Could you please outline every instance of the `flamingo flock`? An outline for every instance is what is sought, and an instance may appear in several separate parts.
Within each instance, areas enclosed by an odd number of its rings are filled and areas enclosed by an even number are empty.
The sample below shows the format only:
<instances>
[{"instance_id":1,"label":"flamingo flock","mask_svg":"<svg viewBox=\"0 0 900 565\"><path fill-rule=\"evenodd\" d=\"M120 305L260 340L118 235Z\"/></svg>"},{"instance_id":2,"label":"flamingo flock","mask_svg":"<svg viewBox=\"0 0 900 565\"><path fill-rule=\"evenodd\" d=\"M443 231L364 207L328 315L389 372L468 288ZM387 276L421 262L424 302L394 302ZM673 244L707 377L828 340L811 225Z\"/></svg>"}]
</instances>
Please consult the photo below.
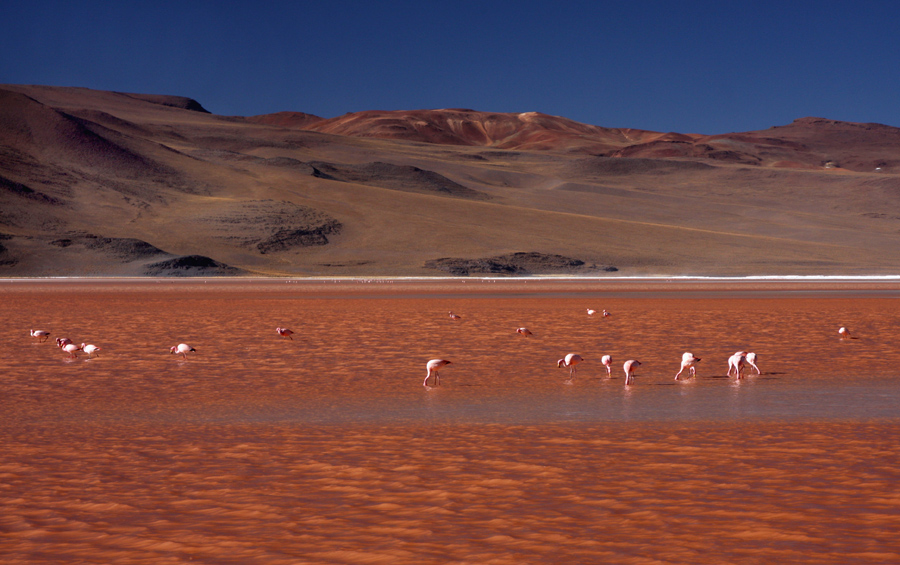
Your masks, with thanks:
<instances>
[{"instance_id":1,"label":"flamingo flock","mask_svg":"<svg viewBox=\"0 0 900 565\"><path fill-rule=\"evenodd\" d=\"M757 364L758 357L757 353L740 350L734 353L727 360L728 369L726 375L741 381L744 377L745 367L749 365L758 375L762 374ZM75 359L79 351L86 353L90 360L99 355L100 347L92 344L84 343L77 345L68 337L57 337L55 343L71 359ZM426 362L426 376L422 385L429 389L428 383L431 379L434 386L440 386L439 369L453 363L448 359L436 358ZM570 371L567 383L571 383L577 377L577 366L585 361L579 353L569 353L557 361L557 368L566 368ZM690 378L696 378L696 365L702 360L689 351L682 354L680 369L675 375L675 381L681 380L683 374L686 370ZM642 366L641 362L635 359L630 359L624 362L625 386L631 386L634 382L636 368ZM187 361L187 354L197 352L195 348L184 342L170 347L170 354L181 355L183 361ZM30 336L42 343L50 340L50 331L30 329ZM600 357L601 363L607 371L607 378L612 378L612 356L607 354ZM278 335L292 340L293 331L279 326L275 330ZM859 339L855 336L851 336L847 327L843 326L837 331L841 339ZM525 327L519 327L514 332L525 337L534 337L533 331ZM450 310L449 314L450 320L460 320L461 317ZM596 310L587 308L587 315L595 315ZM607 310L602 310L602 317L611 316Z\"/></svg>"},{"instance_id":2,"label":"flamingo flock","mask_svg":"<svg viewBox=\"0 0 900 565\"><path fill-rule=\"evenodd\" d=\"M55 343L57 347L67 354L66 358L71 359L75 359L79 356L76 354L80 351L87 353L89 360L93 358L95 354L99 357L99 352L101 348L92 344L82 343L80 346L73 343L72 340L66 337L57 337ZM29 334L38 340L38 343L43 343L49 340L51 333L45 330L36 330L32 329Z\"/></svg>"},{"instance_id":3,"label":"flamingo flock","mask_svg":"<svg viewBox=\"0 0 900 565\"><path fill-rule=\"evenodd\" d=\"M741 381L744 377L744 369L748 365L755 371L757 375L761 375L757 361L758 357L756 353L751 351L737 351L728 358L728 371L725 375ZM689 351L685 351L681 357L681 367L675 375L675 380L680 381L686 369L690 378L695 378L697 374L697 364L702 360ZM569 377L567 383L574 381L578 371L578 365L586 360L578 353L570 353L556 362L558 368L569 370ZM445 359L433 359L426 363L426 373L424 385L428 389L428 380L433 378L436 386L440 384L438 369L451 363ZM625 373L625 387L634 384L634 369L641 366L641 362L636 359L629 359L622 367ZM607 378L612 378L612 355L602 355L599 360L606 370ZM844 326L837 330L842 339L858 339ZM516 328L516 333L525 337L535 335L527 327ZM598 313L594 308L586 308L587 315L592 316ZM601 310L601 317L607 317L612 316L608 310ZM457 320L462 318L450 311L450 319Z\"/></svg>"},{"instance_id":4,"label":"flamingo flock","mask_svg":"<svg viewBox=\"0 0 900 565\"><path fill-rule=\"evenodd\" d=\"M761 374L757 363L757 356L756 352L738 351L728 359L728 377L734 376L736 380L744 379L744 369L747 364L754 369L757 374ZM675 375L674 381L681 381L686 370L688 378L696 378L697 365L702 359L689 352L683 352L680 369ZM569 377L565 382L570 385L577 376L577 366L586 360L579 353L569 353L557 361L557 367L569 369ZM440 385L440 379L438 373L439 368L451 363L445 359L432 359L426 363L426 377L423 384L427 389L429 379L433 379L435 386ZM628 359L623 366L625 376L625 386L629 386L635 383L635 369L643 364L638 359ZM600 359L607 373L607 378L612 378L612 365L613 361L611 355L602 355ZM514 332L525 337L534 336L533 332L525 327L518 327ZM849 332L845 327L841 327L839 333L842 339L850 337ZM589 317L598 313L597 309L587 308L586 312ZM600 311L602 317L610 317L611 313L604 309ZM462 318L450 311L451 319L457 320Z\"/></svg>"},{"instance_id":5,"label":"flamingo flock","mask_svg":"<svg viewBox=\"0 0 900 565\"><path fill-rule=\"evenodd\" d=\"M102 348L93 344L83 343L76 345L69 337L58 337L55 341L57 347L67 354L66 359L77 359L79 351L86 353L89 360L100 356L98 352L102 350ZM183 361L187 361L187 354L198 351L187 343L180 343L169 348L171 354L181 355ZM38 343L43 343L49 340L50 336L50 332L45 330L36 330L32 329L29 334L38 340ZM279 336L286 337L292 340L293 331L287 328L277 327L276 332Z\"/></svg>"},{"instance_id":6,"label":"flamingo flock","mask_svg":"<svg viewBox=\"0 0 900 565\"><path fill-rule=\"evenodd\" d=\"M56 346L65 353L67 359L78 359L78 352L86 353L89 359L93 359L100 356L98 352L103 349L96 345L83 342L79 345L75 344L69 337L56 337L55 342ZM38 343L43 343L49 340L50 332L43 330L30 330L30 335L38 339ZM181 353L186 360L186 353L196 351L195 349L188 345L183 343L171 348L171 353Z\"/></svg>"}]
</instances>

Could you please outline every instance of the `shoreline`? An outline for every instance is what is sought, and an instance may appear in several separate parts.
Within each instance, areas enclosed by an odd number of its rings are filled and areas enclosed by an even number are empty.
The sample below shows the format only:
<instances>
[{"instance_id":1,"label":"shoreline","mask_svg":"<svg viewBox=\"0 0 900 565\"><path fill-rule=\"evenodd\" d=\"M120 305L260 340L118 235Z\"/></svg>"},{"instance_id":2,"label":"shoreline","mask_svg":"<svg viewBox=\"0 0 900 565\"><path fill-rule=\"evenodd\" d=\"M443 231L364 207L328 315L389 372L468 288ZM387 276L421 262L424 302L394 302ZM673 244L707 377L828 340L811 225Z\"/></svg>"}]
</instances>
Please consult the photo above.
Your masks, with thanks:
<instances>
[{"instance_id":1,"label":"shoreline","mask_svg":"<svg viewBox=\"0 0 900 565\"><path fill-rule=\"evenodd\" d=\"M201 290L286 290L315 293L332 292L352 294L429 293L474 294L588 293L605 292L804 292L900 292L900 276L758 276L736 277L677 276L641 277L599 277L595 278L558 276L542 277L316 277L290 278L248 277L192 277L188 278L130 277L70 277L0 278L0 291L38 290L64 287L75 290L129 289L140 290L158 289Z\"/></svg>"}]
</instances>

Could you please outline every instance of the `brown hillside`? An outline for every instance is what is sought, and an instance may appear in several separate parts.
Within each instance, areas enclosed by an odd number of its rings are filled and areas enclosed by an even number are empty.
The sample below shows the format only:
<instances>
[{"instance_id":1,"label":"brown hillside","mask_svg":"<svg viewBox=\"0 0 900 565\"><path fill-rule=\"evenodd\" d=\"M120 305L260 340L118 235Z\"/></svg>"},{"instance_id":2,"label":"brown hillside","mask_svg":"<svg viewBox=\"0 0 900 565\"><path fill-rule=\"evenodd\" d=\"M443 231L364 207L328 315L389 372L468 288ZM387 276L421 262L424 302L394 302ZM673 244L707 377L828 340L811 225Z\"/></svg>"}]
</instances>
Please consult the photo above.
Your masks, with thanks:
<instances>
[{"instance_id":1,"label":"brown hillside","mask_svg":"<svg viewBox=\"0 0 900 565\"><path fill-rule=\"evenodd\" d=\"M597 275L897 274L900 270L900 168L900 130L887 126L807 118L769 130L717 135L666 133L598 127L537 113L491 113L462 110L357 113L326 120L296 112L246 118L215 116L183 97L115 93L78 88L0 85L0 276L104 275L199 276L224 275L345 275L548 274Z\"/></svg>"}]
</instances>

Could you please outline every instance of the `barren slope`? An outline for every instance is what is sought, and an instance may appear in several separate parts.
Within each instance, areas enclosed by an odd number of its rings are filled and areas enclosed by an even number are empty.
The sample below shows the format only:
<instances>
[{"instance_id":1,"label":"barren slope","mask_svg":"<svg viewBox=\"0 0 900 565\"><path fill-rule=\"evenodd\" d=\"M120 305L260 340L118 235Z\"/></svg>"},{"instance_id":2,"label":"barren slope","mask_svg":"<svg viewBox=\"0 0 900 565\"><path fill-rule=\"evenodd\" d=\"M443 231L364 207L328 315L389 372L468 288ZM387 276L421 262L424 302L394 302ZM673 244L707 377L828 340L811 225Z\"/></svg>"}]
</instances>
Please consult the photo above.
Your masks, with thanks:
<instances>
[{"instance_id":1,"label":"barren slope","mask_svg":"<svg viewBox=\"0 0 900 565\"><path fill-rule=\"evenodd\" d=\"M215 116L190 99L35 86L0 85L0 276L216 274L317 275L446 275L450 264L477 275L480 264L511 273L634 274L893 274L900 271L900 178L893 173L900 137L895 127L805 119L763 132L706 136L601 128L541 114L491 114L462 110L359 113L328 120L298 113L243 118Z\"/></svg>"}]
</instances>

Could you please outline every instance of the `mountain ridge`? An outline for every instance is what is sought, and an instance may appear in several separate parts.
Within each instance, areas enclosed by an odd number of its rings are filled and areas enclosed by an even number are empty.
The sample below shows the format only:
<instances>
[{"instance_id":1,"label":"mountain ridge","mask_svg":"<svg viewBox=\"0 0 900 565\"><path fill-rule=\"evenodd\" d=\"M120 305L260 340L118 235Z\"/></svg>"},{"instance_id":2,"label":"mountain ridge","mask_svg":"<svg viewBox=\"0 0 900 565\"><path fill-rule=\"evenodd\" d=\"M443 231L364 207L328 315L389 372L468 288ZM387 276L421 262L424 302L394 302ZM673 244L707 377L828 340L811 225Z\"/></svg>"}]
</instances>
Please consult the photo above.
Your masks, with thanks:
<instances>
[{"instance_id":1,"label":"mountain ridge","mask_svg":"<svg viewBox=\"0 0 900 565\"><path fill-rule=\"evenodd\" d=\"M595 126L537 112L501 113L463 109L358 112L327 119L297 111L246 117L210 114L194 99L177 96L128 94L79 88L0 84L0 276L154 275L372 276L494 272L616 276L629 275L900 274L900 166L900 128L809 117L764 130L708 135ZM156 256L121 250L156 249Z\"/></svg>"}]
</instances>

